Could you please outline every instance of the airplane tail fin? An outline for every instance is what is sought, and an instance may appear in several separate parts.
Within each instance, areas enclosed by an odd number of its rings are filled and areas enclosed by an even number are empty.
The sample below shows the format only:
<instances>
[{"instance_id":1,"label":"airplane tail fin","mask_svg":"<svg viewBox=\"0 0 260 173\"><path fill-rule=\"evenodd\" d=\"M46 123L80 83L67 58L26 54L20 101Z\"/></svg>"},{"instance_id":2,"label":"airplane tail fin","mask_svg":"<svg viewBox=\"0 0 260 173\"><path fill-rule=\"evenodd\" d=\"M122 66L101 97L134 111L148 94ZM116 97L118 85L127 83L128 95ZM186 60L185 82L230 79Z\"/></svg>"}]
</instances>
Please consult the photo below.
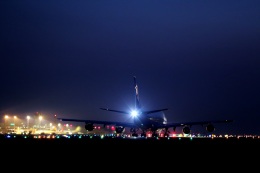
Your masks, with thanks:
<instances>
[{"instance_id":1,"label":"airplane tail fin","mask_svg":"<svg viewBox=\"0 0 260 173\"><path fill-rule=\"evenodd\" d=\"M136 76L134 76L134 80L135 94L135 109L139 109L137 110L141 109L140 98L139 100L138 86L136 80Z\"/></svg>"}]
</instances>

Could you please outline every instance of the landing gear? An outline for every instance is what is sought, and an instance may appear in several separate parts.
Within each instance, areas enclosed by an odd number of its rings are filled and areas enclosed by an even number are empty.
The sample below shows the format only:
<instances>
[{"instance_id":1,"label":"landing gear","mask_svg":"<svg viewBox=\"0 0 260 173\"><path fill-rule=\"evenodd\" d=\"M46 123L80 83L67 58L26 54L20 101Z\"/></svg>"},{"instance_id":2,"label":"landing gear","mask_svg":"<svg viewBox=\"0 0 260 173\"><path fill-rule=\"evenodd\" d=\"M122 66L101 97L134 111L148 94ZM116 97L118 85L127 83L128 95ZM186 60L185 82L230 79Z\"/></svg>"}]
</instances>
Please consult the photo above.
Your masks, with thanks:
<instances>
[{"instance_id":1,"label":"landing gear","mask_svg":"<svg viewBox=\"0 0 260 173\"><path fill-rule=\"evenodd\" d=\"M138 134L137 133L133 133L132 136L133 137L138 137Z\"/></svg>"},{"instance_id":2,"label":"landing gear","mask_svg":"<svg viewBox=\"0 0 260 173\"><path fill-rule=\"evenodd\" d=\"M144 131L142 134L141 132L141 137L146 137L146 133Z\"/></svg>"},{"instance_id":3,"label":"landing gear","mask_svg":"<svg viewBox=\"0 0 260 173\"><path fill-rule=\"evenodd\" d=\"M152 131L152 137L158 137L158 132L157 134L155 130L153 133Z\"/></svg>"},{"instance_id":4,"label":"landing gear","mask_svg":"<svg viewBox=\"0 0 260 173\"><path fill-rule=\"evenodd\" d=\"M132 137L138 137L137 131L140 129L136 128L138 129L134 128L132 128L131 127L130 132L132 132Z\"/></svg>"},{"instance_id":5,"label":"landing gear","mask_svg":"<svg viewBox=\"0 0 260 173\"><path fill-rule=\"evenodd\" d=\"M152 137L158 137L159 136L157 132L158 129L154 128L151 128L152 133Z\"/></svg>"},{"instance_id":6,"label":"landing gear","mask_svg":"<svg viewBox=\"0 0 260 173\"><path fill-rule=\"evenodd\" d=\"M169 137L169 136L170 130L169 132L168 128L165 128L164 137Z\"/></svg>"}]
</instances>

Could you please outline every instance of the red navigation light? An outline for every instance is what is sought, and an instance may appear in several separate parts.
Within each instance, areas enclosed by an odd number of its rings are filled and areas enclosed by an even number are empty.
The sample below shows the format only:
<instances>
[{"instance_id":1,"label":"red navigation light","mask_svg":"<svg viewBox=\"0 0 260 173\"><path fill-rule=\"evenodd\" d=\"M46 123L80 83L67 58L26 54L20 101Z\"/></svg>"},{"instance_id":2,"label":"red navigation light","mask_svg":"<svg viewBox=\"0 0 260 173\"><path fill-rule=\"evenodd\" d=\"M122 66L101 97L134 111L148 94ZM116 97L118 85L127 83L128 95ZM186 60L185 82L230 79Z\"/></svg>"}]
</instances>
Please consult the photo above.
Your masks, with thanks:
<instances>
[{"instance_id":1,"label":"red navigation light","mask_svg":"<svg viewBox=\"0 0 260 173\"><path fill-rule=\"evenodd\" d=\"M115 129L115 127L113 126L111 126L111 130L114 131Z\"/></svg>"}]
</instances>

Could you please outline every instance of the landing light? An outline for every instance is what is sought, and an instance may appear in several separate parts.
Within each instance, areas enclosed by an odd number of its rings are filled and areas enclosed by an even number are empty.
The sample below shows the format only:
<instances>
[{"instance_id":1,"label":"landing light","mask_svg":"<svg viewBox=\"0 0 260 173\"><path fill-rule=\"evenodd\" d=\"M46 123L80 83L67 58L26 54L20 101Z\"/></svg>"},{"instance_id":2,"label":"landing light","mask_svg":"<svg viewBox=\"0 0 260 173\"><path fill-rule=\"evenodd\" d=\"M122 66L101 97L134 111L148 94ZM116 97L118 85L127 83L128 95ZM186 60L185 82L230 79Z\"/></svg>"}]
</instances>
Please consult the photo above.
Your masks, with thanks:
<instances>
[{"instance_id":1,"label":"landing light","mask_svg":"<svg viewBox=\"0 0 260 173\"><path fill-rule=\"evenodd\" d=\"M138 116L138 111L135 111L135 110L131 112L131 116L134 117Z\"/></svg>"}]
</instances>

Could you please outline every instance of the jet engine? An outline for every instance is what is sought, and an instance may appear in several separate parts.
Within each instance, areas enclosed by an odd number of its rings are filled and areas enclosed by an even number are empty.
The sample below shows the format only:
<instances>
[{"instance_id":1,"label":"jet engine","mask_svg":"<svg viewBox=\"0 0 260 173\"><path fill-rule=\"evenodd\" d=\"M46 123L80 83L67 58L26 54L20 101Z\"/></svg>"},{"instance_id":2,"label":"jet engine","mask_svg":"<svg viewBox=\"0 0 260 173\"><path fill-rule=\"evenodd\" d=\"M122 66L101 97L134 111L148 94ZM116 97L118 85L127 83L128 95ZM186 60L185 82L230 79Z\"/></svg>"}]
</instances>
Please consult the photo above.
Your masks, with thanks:
<instances>
[{"instance_id":1,"label":"jet engine","mask_svg":"<svg viewBox=\"0 0 260 173\"><path fill-rule=\"evenodd\" d=\"M190 127L186 126L185 127L184 126L182 130L184 134L189 134L191 130L190 131Z\"/></svg>"},{"instance_id":2,"label":"jet engine","mask_svg":"<svg viewBox=\"0 0 260 173\"><path fill-rule=\"evenodd\" d=\"M92 130L96 127L92 124L94 123L88 123L86 124L85 125L85 129L88 131L94 131Z\"/></svg>"},{"instance_id":3,"label":"jet engine","mask_svg":"<svg viewBox=\"0 0 260 173\"><path fill-rule=\"evenodd\" d=\"M124 132L125 128L121 126L117 126L115 129L116 133L120 133Z\"/></svg>"},{"instance_id":4,"label":"jet engine","mask_svg":"<svg viewBox=\"0 0 260 173\"><path fill-rule=\"evenodd\" d=\"M212 132L216 129L215 128L212 124L208 124L206 127L206 129L208 132Z\"/></svg>"}]
</instances>

